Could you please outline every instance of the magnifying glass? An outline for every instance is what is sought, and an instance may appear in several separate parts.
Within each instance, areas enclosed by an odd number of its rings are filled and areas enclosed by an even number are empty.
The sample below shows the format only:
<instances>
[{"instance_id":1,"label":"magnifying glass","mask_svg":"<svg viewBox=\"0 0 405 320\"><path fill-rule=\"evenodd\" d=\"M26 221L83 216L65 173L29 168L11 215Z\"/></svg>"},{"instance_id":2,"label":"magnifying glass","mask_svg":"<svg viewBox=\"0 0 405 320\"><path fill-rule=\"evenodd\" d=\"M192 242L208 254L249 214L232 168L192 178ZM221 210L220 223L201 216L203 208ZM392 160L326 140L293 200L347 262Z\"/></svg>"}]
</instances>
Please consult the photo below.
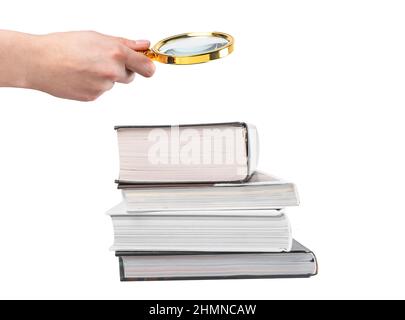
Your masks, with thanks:
<instances>
[{"instance_id":1,"label":"magnifying glass","mask_svg":"<svg viewBox=\"0 0 405 320\"><path fill-rule=\"evenodd\" d=\"M200 33L186 33L177 35L161 40L150 49L143 52L146 55L152 60L167 64L185 65L203 63L224 57L233 52L234 46L234 38L228 34L220 32L202 32Z\"/></svg>"}]
</instances>

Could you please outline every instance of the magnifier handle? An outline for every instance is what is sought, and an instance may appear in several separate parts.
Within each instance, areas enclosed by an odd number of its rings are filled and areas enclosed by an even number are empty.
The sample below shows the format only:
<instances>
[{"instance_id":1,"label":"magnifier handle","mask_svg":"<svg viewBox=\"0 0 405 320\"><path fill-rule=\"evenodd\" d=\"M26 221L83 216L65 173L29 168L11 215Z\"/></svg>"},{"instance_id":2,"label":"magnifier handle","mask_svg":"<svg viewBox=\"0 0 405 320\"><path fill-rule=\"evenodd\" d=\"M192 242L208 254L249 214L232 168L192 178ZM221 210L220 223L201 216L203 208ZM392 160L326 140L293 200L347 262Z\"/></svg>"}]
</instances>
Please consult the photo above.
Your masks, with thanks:
<instances>
[{"instance_id":1,"label":"magnifier handle","mask_svg":"<svg viewBox=\"0 0 405 320\"><path fill-rule=\"evenodd\" d=\"M136 51L145 55L149 58L153 60L157 59L156 58L156 54L150 49L145 50L138 51Z\"/></svg>"}]
</instances>

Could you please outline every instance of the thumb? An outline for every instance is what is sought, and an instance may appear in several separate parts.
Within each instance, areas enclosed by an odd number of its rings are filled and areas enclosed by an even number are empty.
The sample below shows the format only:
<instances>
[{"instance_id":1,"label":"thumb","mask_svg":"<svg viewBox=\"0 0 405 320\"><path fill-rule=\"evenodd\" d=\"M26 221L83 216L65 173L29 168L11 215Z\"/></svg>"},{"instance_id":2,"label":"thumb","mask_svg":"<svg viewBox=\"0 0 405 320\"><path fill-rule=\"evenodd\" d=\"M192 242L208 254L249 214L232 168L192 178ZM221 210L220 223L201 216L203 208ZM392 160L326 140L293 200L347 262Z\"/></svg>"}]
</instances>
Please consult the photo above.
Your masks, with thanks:
<instances>
[{"instance_id":1,"label":"thumb","mask_svg":"<svg viewBox=\"0 0 405 320\"><path fill-rule=\"evenodd\" d=\"M117 38L122 44L131 49L137 51L147 50L150 46L150 41L146 40L132 40L124 38L118 37L120 38Z\"/></svg>"}]
</instances>

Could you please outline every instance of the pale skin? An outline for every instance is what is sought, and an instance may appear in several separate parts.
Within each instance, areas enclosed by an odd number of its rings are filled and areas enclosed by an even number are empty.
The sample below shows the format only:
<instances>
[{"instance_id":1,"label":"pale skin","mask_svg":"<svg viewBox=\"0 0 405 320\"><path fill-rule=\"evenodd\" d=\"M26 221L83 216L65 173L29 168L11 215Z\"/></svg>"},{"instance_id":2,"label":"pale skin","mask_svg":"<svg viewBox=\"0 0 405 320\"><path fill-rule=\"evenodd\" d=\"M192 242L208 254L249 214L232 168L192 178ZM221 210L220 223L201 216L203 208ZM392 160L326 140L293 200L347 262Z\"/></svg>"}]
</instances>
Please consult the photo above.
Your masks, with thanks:
<instances>
[{"instance_id":1,"label":"pale skin","mask_svg":"<svg viewBox=\"0 0 405 320\"><path fill-rule=\"evenodd\" d=\"M94 101L105 92L111 89L116 82L127 84L133 81L136 74L146 77L151 77L155 71L155 66L151 60L140 52L149 48L150 42L146 40L133 40L110 36L91 31L56 33L44 35L34 35L4 30L0 30L0 87L11 87L32 89L42 91L57 97L62 98L83 101Z\"/></svg>"}]
</instances>

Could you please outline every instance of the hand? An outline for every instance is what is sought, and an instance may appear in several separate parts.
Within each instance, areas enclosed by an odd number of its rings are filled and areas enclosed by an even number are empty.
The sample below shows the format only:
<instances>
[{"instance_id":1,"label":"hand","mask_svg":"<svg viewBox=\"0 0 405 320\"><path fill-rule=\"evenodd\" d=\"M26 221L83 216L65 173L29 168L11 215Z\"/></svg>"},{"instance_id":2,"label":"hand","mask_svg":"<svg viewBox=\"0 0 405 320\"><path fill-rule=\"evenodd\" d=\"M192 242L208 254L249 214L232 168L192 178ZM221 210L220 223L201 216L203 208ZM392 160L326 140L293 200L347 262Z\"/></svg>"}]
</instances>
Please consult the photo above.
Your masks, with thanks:
<instances>
[{"instance_id":1,"label":"hand","mask_svg":"<svg viewBox=\"0 0 405 320\"><path fill-rule=\"evenodd\" d=\"M8 74L17 78L13 86L23 87L43 91L58 97L83 101L91 101L96 99L102 94L113 87L115 82L128 83L134 80L135 72L145 77L151 77L154 73L155 67L152 61L143 54L135 51L149 49L149 41L142 40L136 41L105 35L90 31L80 32L55 33L41 36L36 36L17 33L13 33L15 37L8 36L8 45L12 48L9 53L0 51L0 59L5 54L13 54L13 47L17 51L14 55L12 64L7 66L7 59L0 65L0 69L5 68L16 68L22 70L13 70L1 74Z\"/></svg>"}]
</instances>

